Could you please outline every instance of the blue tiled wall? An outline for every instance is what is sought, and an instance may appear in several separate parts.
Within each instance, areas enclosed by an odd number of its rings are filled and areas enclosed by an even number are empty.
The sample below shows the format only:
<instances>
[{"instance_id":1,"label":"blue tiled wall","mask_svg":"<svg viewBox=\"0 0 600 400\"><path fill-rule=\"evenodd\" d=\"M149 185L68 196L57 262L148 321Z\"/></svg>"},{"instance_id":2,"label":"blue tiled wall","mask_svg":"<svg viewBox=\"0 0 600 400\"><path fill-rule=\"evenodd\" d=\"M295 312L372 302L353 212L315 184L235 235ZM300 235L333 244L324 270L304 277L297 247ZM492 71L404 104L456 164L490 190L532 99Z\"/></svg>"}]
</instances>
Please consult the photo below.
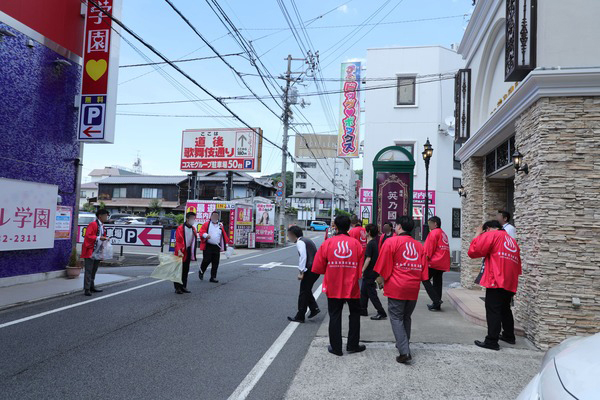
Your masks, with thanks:
<instances>
[{"instance_id":1,"label":"blue tiled wall","mask_svg":"<svg viewBox=\"0 0 600 400\"><path fill-rule=\"evenodd\" d=\"M32 48L27 45L27 36L0 22L0 29L7 29L17 36L0 39L0 177L58 185L63 205L74 207L76 198L76 168L74 160L79 157L79 146L76 137L78 111L74 106L74 99L79 91L81 72L81 67L73 62L68 66L57 68L53 61L64 58L35 40ZM0 278L65 269L71 249L71 240L56 241L53 249L0 252Z\"/></svg>"}]
</instances>

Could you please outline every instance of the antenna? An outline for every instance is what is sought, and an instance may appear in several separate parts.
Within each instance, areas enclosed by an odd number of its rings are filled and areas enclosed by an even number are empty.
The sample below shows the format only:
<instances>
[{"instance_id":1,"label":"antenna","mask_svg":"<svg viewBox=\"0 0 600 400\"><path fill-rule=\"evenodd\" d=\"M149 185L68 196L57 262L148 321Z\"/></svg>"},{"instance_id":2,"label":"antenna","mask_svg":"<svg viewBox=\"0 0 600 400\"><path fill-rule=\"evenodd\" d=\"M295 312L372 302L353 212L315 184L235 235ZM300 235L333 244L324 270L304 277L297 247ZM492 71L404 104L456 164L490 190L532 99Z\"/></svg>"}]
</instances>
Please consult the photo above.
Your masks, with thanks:
<instances>
[{"instance_id":1,"label":"antenna","mask_svg":"<svg viewBox=\"0 0 600 400\"><path fill-rule=\"evenodd\" d=\"M137 173L142 174L142 164L139 151L138 149L136 158L133 164L133 172Z\"/></svg>"},{"instance_id":2,"label":"antenna","mask_svg":"<svg viewBox=\"0 0 600 400\"><path fill-rule=\"evenodd\" d=\"M447 126L447 128L445 134L447 134L449 136L454 137L455 135L455 120L454 116L449 116L444 121Z\"/></svg>"}]
</instances>

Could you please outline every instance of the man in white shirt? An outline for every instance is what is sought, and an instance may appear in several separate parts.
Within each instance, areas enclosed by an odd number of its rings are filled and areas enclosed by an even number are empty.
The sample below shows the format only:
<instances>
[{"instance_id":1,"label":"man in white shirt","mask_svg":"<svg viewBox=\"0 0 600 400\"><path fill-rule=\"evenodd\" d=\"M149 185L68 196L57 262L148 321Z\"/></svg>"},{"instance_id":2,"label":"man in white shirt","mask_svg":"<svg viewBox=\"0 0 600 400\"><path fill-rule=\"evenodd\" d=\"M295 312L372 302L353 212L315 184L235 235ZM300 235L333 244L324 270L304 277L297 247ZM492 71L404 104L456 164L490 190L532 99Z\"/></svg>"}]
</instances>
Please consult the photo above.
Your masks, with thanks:
<instances>
[{"instance_id":1,"label":"man in white shirt","mask_svg":"<svg viewBox=\"0 0 600 400\"><path fill-rule=\"evenodd\" d=\"M298 303L298 309L297 314L293 317L288 317L289 321L301 323L305 322L305 316L308 308L310 308L310 313L308 318L312 318L319 314L320 310L312 292L314 283L318 280L319 276L311 271L312 266L317 250L316 246L313 241L307 238L303 237L302 229L297 226L293 226L288 229L288 239L296 244L299 256L299 273L298 278L301 282Z\"/></svg>"},{"instance_id":2,"label":"man in white shirt","mask_svg":"<svg viewBox=\"0 0 600 400\"><path fill-rule=\"evenodd\" d=\"M500 223L505 231L514 239L516 239L516 229L513 225L509 223L511 218L511 214L507 211L503 210L499 210L497 215L497 219Z\"/></svg>"},{"instance_id":3,"label":"man in white shirt","mask_svg":"<svg viewBox=\"0 0 600 400\"><path fill-rule=\"evenodd\" d=\"M229 240L222 223L219 222L219 214L217 211L213 211L211 215L211 220L203 224L200 230L200 234L201 240L200 249L203 250L203 258L200 271L199 272L199 278L203 281L204 274L208 268L208 266L212 264L210 282L215 283L220 282L216 279L220 258L220 252L225 251Z\"/></svg>"}]
</instances>

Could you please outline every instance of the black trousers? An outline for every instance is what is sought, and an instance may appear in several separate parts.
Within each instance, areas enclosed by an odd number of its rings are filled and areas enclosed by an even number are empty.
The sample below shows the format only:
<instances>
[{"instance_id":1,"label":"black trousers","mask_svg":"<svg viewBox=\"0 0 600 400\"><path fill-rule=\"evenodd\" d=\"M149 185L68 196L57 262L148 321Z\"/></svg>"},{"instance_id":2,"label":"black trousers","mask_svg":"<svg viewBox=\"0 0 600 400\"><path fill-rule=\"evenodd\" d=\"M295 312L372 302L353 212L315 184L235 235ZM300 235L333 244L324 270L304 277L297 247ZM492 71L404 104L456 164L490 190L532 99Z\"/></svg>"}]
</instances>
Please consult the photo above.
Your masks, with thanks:
<instances>
[{"instance_id":1,"label":"black trousers","mask_svg":"<svg viewBox=\"0 0 600 400\"><path fill-rule=\"evenodd\" d=\"M84 290L88 291L95 288L94 282L97 271L99 266L100 260L90 259L92 258L85 258L84 261L84 266L85 270L84 275Z\"/></svg>"},{"instance_id":2,"label":"black trousers","mask_svg":"<svg viewBox=\"0 0 600 400\"><path fill-rule=\"evenodd\" d=\"M216 279L220 258L220 252L221 250L219 246L207 243L205 248L203 251L203 260L201 264L201 269L202 273L205 273L211 263L212 264L211 273L211 279Z\"/></svg>"},{"instance_id":3,"label":"black trousers","mask_svg":"<svg viewBox=\"0 0 600 400\"><path fill-rule=\"evenodd\" d=\"M378 297L377 292L377 285L375 281L376 278L362 278L361 292L360 305L363 312L367 312L368 308L368 304L369 300L380 315L386 316L387 315Z\"/></svg>"},{"instance_id":4,"label":"black trousers","mask_svg":"<svg viewBox=\"0 0 600 400\"><path fill-rule=\"evenodd\" d=\"M489 344L497 344L502 330L502 336L510 340L515 340L514 327L514 321L511 309L511 303L514 293L501 288L493 289L488 288L486 291L485 301L486 317L488 328L488 333L484 341Z\"/></svg>"},{"instance_id":5,"label":"black trousers","mask_svg":"<svg viewBox=\"0 0 600 400\"><path fill-rule=\"evenodd\" d=\"M313 295L313 287L314 283L318 280L320 275L310 272L312 271L307 270L304 274L303 278L300 283L300 289L298 301L298 311L296 315L296 319L304 320L308 307L312 311L318 310L318 305Z\"/></svg>"},{"instance_id":6,"label":"black trousers","mask_svg":"<svg viewBox=\"0 0 600 400\"><path fill-rule=\"evenodd\" d=\"M443 278L442 278L444 271L438 270L430 267L428 270L429 275L429 279L423 282L423 286L424 286L429 296L432 301L434 306L441 304L442 294L442 288Z\"/></svg>"},{"instance_id":7,"label":"black trousers","mask_svg":"<svg viewBox=\"0 0 600 400\"><path fill-rule=\"evenodd\" d=\"M330 344L335 352L342 352L342 321L341 321L343 305L347 302L350 313L349 318L349 329L348 334L347 349L353 349L359 347L360 333L360 299L344 299L328 298L329 328L329 334Z\"/></svg>"},{"instance_id":8,"label":"black trousers","mask_svg":"<svg viewBox=\"0 0 600 400\"><path fill-rule=\"evenodd\" d=\"M187 255L186 259L187 260L182 263L182 284L180 284L174 281L174 285L176 290L180 288L187 288L187 283L190 265L192 254L191 247L188 247L186 251L187 251Z\"/></svg>"}]
</instances>

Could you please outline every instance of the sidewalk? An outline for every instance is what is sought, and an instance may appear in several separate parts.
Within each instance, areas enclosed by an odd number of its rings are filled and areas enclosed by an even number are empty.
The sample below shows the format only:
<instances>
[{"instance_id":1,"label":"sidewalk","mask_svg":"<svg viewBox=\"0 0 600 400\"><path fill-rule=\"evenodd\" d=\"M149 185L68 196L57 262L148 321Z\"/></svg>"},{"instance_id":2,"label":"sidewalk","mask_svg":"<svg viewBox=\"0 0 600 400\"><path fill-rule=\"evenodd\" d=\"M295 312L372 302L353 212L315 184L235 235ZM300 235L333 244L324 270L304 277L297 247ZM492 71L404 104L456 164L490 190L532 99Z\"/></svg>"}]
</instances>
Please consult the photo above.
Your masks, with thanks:
<instances>
[{"instance_id":1,"label":"sidewalk","mask_svg":"<svg viewBox=\"0 0 600 400\"><path fill-rule=\"evenodd\" d=\"M395 359L398 353L389 320L373 321L366 317L361 318L361 340L367 347L366 352L339 357L327 353L328 337L328 318L324 319L317 334L286 395L286 399L355 399L359 398L380 399L513 399L536 373L544 353L535 349L526 339L518 337L516 345L512 346L501 342L501 350L497 352L478 348L472 342L477 339L483 340L487 329L465 320L451 304L446 293L441 312L429 312L426 306L429 300L425 291L421 290L412 321L411 349L413 360L411 365L398 364ZM347 335L347 308L343 320L343 335ZM380 297L387 310L387 302L380 292ZM372 316L374 311L371 305L369 311Z\"/></svg>"}]
</instances>

